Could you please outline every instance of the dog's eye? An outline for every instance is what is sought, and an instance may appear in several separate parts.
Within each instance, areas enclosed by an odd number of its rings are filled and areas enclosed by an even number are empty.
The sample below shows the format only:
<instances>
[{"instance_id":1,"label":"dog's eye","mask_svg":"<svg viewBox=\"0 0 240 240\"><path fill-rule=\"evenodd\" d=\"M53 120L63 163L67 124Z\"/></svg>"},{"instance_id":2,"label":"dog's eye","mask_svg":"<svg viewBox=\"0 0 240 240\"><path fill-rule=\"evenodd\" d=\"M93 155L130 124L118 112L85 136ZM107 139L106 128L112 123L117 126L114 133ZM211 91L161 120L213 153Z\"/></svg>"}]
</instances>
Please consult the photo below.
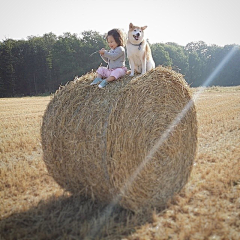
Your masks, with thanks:
<instances>
[{"instance_id":1,"label":"dog's eye","mask_svg":"<svg viewBox=\"0 0 240 240\"><path fill-rule=\"evenodd\" d=\"M133 30L136 32L136 29Z\"/></svg>"}]
</instances>

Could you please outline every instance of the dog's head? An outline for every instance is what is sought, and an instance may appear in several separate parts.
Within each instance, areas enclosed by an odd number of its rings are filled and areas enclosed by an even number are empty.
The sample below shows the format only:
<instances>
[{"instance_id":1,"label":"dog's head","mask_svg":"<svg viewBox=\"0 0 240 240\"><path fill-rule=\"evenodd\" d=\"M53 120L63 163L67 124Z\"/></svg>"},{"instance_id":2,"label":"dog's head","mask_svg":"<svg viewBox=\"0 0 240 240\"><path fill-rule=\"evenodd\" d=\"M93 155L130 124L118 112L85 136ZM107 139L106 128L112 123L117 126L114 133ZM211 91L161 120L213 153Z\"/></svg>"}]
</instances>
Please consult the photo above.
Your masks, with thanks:
<instances>
[{"instance_id":1,"label":"dog's head","mask_svg":"<svg viewBox=\"0 0 240 240\"><path fill-rule=\"evenodd\" d=\"M129 25L128 38L131 43L137 44L142 42L144 38L144 30L148 27L146 26L142 27L134 26L131 22Z\"/></svg>"}]
</instances>

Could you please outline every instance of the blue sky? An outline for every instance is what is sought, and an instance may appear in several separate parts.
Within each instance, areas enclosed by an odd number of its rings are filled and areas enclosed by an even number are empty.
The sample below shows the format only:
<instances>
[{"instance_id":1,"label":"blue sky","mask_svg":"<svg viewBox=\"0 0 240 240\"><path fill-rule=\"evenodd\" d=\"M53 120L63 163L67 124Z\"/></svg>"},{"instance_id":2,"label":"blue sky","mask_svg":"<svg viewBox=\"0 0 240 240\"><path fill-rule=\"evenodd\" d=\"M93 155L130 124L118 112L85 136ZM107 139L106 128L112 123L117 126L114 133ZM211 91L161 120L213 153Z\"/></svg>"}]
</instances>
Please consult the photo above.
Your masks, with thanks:
<instances>
[{"instance_id":1,"label":"blue sky","mask_svg":"<svg viewBox=\"0 0 240 240\"><path fill-rule=\"evenodd\" d=\"M25 39L29 36L41 36L46 33L53 32L58 36L66 32L75 33L79 34L86 30L92 30L104 33L113 28L121 28L127 31L130 22L136 25L143 26L147 25L146 36L151 43L158 43L174 42L183 45L193 41L203 41L209 44L215 44L222 46L229 44L240 44L240 33L239 29L240 17L239 11L240 7L240 0L230 0L226 1L218 0L121 0L19 0L6 0L1 4L0 13L0 41L7 38L20 39Z\"/></svg>"}]
</instances>

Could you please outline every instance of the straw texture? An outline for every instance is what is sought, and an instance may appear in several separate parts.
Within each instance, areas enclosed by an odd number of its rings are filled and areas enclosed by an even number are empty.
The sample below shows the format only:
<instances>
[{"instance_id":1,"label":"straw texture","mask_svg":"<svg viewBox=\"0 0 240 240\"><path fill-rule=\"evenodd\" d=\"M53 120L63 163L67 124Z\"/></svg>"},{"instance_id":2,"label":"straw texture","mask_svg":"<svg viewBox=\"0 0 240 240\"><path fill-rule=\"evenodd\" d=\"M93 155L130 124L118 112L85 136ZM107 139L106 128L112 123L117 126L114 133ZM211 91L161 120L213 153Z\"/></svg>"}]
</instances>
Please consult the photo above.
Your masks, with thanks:
<instances>
[{"instance_id":1,"label":"straw texture","mask_svg":"<svg viewBox=\"0 0 240 240\"><path fill-rule=\"evenodd\" d=\"M189 87L181 74L177 73L170 69L160 66L143 75L133 78L127 76L109 84L103 89L90 85L96 73L90 73L76 79L57 91L47 108L45 112L41 131L44 160L49 172L58 184L70 192L109 203L117 196L120 205L127 209L135 211L144 208L165 206L168 200L185 185L191 172L192 167L196 152L197 142L197 124L195 106L193 105L177 126L173 130L168 137L146 163L136 176L134 175L153 147L172 122L185 106L191 98L191 92Z\"/></svg>"}]
</instances>

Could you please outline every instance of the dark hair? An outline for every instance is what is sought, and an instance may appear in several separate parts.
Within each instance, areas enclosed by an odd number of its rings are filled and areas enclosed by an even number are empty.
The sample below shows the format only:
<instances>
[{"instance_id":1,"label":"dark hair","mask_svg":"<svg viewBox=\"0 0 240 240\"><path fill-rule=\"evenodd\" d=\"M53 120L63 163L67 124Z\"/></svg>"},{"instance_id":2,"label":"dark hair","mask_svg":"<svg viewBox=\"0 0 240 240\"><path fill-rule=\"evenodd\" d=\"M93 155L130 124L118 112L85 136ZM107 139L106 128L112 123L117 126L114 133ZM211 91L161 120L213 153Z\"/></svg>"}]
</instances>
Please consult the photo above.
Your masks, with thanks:
<instances>
[{"instance_id":1,"label":"dark hair","mask_svg":"<svg viewBox=\"0 0 240 240\"><path fill-rule=\"evenodd\" d=\"M125 37L123 32L119 29L113 29L109 31L108 32L106 38L106 40L108 36L112 36L117 44L119 45L117 46L125 46Z\"/></svg>"}]
</instances>

